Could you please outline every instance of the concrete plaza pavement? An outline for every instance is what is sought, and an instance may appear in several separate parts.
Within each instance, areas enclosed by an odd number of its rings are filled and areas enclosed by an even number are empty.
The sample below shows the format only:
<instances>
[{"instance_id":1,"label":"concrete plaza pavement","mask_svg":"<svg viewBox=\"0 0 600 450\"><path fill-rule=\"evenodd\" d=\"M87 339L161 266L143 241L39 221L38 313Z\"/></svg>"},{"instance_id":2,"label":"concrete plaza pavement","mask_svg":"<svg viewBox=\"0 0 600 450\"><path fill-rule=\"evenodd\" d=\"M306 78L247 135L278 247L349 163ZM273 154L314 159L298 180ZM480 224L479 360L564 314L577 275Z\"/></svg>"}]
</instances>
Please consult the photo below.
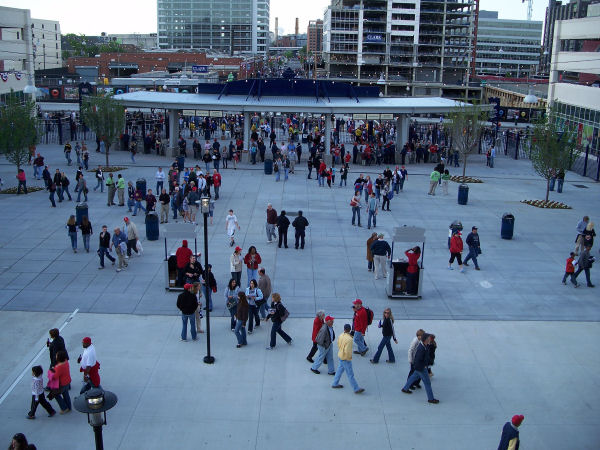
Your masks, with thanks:
<instances>
[{"instance_id":1,"label":"concrete plaza pavement","mask_svg":"<svg viewBox=\"0 0 600 450\"><path fill-rule=\"evenodd\" d=\"M95 230L90 254L84 252L72 253L64 225L75 209L72 201L50 208L47 194L39 192L26 196L0 196L3 214L0 253L0 337L11 349L0 356L1 396L25 370L25 374L0 405L0 438L6 442L13 433L23 430L39 448L93 448L92 431L78 413L48 419L39 411L37 421L26 421L31 366L46 339L48 328L62 325L73 310L79 311L63 330L74 365L72 398L80 387L75 361L82 336L91 335L97 344L104 387L119 394L119 404L109 415L105 435L106 448L268 448L303 448L324 443L333 448L372 445L383 448L496 448L502 424L517 412L527 416L520 434L528 448L596 448L599 441L598 351L600 300L596 290L587 288L582 273L578 290L560 284L567 255L573 249L576 223L586 214L594 220L600 205L599 184L569 172L563 194L551 194L574 208L570 210L543 210L519 203L524 199L543 199L545 182L534 175L529 162L498 158L494 169L485 168L484 156L473 155L466 174L481 177L485 183L471 185L468 206L456 205L456 183L450 183L450 196L426 196L432 165L410 165L405 191L392 199L391 212L379 212L377 230L389 235L395 226L417 225L426 227L423 299L416 301L388 300L383 282L366 271L365 243L370 234L363 214L363 229L350 226L350 188L319 188L315 180L306 180L305 161L285 184L263 174L260 165L223 170L223 185L209 232L210 260L219 286L213 313L213 353L218 357L215 366L204 366L204 336L196 343L179 343L180 322L175 304L177 294L164 292L164 242L142 240L145 255L133 258L127 271L97 270L97 236L101 225L121 226L126 208L106 207L106 193L89 192L90 217ZM329 389L330 377L312 374L304 358L310 346L311 318L319 308L336 317L336 334L351 317L350 302L358 296L380 317L384 307L391 306L397 321L396 365L370 366L367 357L355 359L356 377L367 390L363 396ZM285 327L296 342L270 353L265 351L268 331L263 329L249 337L249 347L238 351L227 325L222 290L229 278L229 254L223 219L232 207L242 227L235 240L245 249L254 244L291 315ZM424 391L407 397L399 391L407 372L406 347L418 327L436 333L439 347L432 387L441 404L427 405ZM303 210L310 223L305 250L279 249L265 241L265 209L268 201L278 210ZM461 219L466 231L477 224L482 241L481 272L468 269L465 274L446 269L448 224ZM128 167L122 173L127 181L145 177L153 189L155 166L167 166L171 159L139 154L134 166L126 153L116 152L110 157L113 164ZM76 167L66 168L61 146L39 146L51 168L67 169L72 181ZM500 240L500 216L506 211L516 215L515 239ZM14 167L2 163L0 173L7 187L14 177ZM367 335L371 357L381 335L373 326ZM377 168L351 167L350 184L360 172L375 176ZM197 233L199 250L203 249L202 228L189 227ZM92 151L91 168L105 159ZM143 215L133 218L144 237ZM64 428L48 425L52 419L66 424ZM34 361L48 366L47 354ZM91 172L86 175L90 188L95 185Z\"/></svg>"}]
</instances>

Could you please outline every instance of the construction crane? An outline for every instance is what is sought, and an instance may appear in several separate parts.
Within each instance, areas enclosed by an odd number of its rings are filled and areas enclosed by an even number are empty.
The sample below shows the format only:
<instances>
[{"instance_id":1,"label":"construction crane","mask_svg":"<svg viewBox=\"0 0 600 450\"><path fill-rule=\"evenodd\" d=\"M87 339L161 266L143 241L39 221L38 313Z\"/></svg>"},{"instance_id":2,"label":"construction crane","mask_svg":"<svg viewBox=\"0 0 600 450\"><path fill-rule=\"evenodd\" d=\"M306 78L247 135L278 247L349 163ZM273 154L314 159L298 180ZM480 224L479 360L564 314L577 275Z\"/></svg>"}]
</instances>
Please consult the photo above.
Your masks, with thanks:
<instances>
[{"instance_id":1,"label":"construction crane","mask_svg":"<svg viewBox=\"0 0 600 450\"><path fill-rule=\"evenodd\" d=\"M522 0L522 3L524 3L527 1L528 5L527 10L527 20L530 21L532 20L532 6L533 0L526 0Z\"/></svg>"}]
</instances>

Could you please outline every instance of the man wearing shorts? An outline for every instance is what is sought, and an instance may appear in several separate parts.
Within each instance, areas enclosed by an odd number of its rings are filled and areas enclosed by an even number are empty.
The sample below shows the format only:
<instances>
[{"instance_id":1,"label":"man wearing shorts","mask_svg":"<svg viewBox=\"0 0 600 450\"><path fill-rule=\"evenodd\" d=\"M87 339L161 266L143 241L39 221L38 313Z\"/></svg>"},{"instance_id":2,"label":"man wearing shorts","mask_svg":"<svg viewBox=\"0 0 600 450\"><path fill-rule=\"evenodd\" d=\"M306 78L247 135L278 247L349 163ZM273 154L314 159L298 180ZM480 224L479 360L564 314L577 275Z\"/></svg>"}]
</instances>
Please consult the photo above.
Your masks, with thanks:
<instances>
[{"instance_id":1,"label":"man wearing shorts","mask_svg":"<svg viewBox=\"0 0 600 450\"><path fill-rule=\"evenodd\" d=\"M229 213L226 217L226 228L227 234L230 239L230 247L233 247L235 243L234 236L236 228L240 231L240 227L238 223L237 218L234 214L232 209L230 208Z\"/></svg>"}]
</instances>

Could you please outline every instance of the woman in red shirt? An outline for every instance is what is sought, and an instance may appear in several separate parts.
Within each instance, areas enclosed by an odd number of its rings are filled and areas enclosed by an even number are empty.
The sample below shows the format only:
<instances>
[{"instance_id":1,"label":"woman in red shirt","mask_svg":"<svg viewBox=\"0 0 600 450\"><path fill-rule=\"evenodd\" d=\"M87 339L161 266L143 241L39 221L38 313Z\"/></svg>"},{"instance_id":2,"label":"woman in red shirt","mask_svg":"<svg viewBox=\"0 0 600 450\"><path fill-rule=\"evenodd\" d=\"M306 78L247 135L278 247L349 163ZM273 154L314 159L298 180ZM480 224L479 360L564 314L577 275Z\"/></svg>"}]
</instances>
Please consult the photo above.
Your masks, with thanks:
<instances>
[{"instance_id":1,"label":"woman in red shirt","mask_svg":"<svg viewBox=\"0 0 600 450\"><path fill-rule=\"evenodd\" d=\"M450 242L450 256L448 269L453 271L452 264L456 258L458 264L461 272L464 272L462 261L463 242L459 231L454 229Z\"/></svg>"},{"instance_id":2,"label":"woman in red shirt","mask_svg":"<svg viewBox=\"0 0 600 450\"><path fill-rule=\"evenodd\" d=\"M410 295L416 295L417 293L418 274L419 270L418 261L421 255L421 250L419 246L417 246L404 252L408 260L408 264L406 276L407 280L406 293Z\"/></svg>"},{"instance_id":3,"label":"woman in red shirt","mask_svg":"<svg viewBox=\"0 0 600 450\"><path fill-rule=\"evenodd\" d=\"M316 337L324 323L325 312L322 309L316 312L316 316L313 323L312 340L313 343L310 351L306 359L310 362L314 363L313 357L317 350Z\"/></svg>"},{"instance_id":4,"label":"woman in red shirt","mask_svg":"<svg viewBox=\"0 0 600 450\"><path fill-rule=\"evenodd\" d=\"M63 351L59 351L56 355L57 363L54 368L55 374L59 381L59 389L58 393L55 397L58 404L61 410L59 414L64 414L70 412L72 407L69 393L71 380L69 363L67 359L67 354Z\"/></svg>"},{"instance_id":5,"label":"woman in red shirt","mask_svg":"<svg viewBox=\"0 0 600 450\"><path fill-rule=\"evenodd\" d=\"M258 268L262 261L260 254L256 250L255 246L250 246L248 252L244 258L244 263L246 264L247 268L248 282L248 286L250 286L250 280L258 280Z\"/></svg>"},{"instance_id":6,"label":"woman in red shirt","mask_svg":"<svg viewBox=\"0 0 600 450\"><path fill-rule=\"evenodd\" d=\"M24 193L27 194L26 177L26 175L23 169L19 169L17 174L16 177L18 181L18 187L17 194L18 196L21 192L21 188L25 189L24 190Z\"/></svg>"}]
</instances>

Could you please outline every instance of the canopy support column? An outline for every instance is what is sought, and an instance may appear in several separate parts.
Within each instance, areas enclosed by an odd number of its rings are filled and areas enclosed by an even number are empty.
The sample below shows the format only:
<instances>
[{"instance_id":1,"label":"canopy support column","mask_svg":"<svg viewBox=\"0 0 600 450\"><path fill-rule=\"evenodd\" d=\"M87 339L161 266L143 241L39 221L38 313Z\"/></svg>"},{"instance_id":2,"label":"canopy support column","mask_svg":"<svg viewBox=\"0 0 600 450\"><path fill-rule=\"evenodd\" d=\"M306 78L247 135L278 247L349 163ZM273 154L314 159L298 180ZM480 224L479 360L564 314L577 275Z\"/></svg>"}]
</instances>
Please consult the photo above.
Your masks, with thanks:
<instances>
[{"instance_id":1,"label":"canopy support column","mask_svg":"<svg viewBox=\"0 0 600 450\"><path fill-rule=\"evenodd\" d=\"M331 114L327 113L326 115L325 113L325 154L330 154L331 146Z\"/></svg>"},{"instance_id":2,"label":"canopy support column","mask_svg":"<svg viewBox=\"0 0 600 450\"><path fill-rule=\"evenodd\" d=\"M396 145L395 158L396 162L401 161L400 157L403 147L409 140L409 133L410 115L406 114L401 114L396 121Z\"/></svg>"},{"instance_id":3,"label":"canopy support column","mask_svg":"<svg viewBox=\"0 0 600 450\"><path fill-rule=\"evenodd\" d=\"M178 110L172 109L168 111L169 118L168 116L169 124L169 150L171 151L171 155L175 157L176 153L177 144L179 133L178 114Z\"/></svg>"},{"instance_id":4,"label":"canopy support column","mask_svg":"<svg viewBox=\"0 0 600 450\"><path fill-rule=\"evenodd\" d=\"M250 147L250 126L251 116L249 112L244 112L243 138L244 147L243 150L245 151L249 151Z\"/></svg>"}]
</instances>

